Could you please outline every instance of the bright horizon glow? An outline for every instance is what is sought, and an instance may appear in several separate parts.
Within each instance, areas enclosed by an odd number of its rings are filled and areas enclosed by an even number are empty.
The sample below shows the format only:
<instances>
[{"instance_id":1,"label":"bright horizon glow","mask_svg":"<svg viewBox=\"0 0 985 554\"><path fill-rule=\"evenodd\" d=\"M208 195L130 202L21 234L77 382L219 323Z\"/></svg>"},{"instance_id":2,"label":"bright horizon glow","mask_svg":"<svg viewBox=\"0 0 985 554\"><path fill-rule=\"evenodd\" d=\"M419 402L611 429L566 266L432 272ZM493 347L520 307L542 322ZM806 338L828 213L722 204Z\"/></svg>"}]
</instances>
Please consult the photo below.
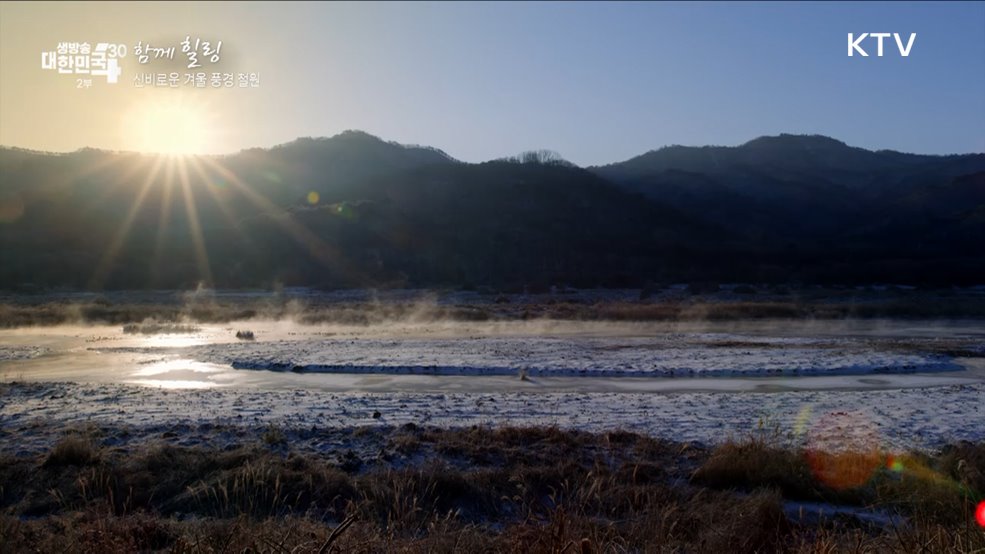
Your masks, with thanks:
<instances>
[{"instance_id":1,"label":"bright horizon glow","mask_svg":"<svg viewBox=\"0 0 985 554\"><path fill-rule=\"evenodd\" d=\"M666 145L737 145L758 137L784 133L825 135L862 148L928 154L985 152L984 2L625 2L440 3L220 2L0 2L0 144L47 152L69 152L83 148L224 154L287 143L299 137L331 137L347 129L359 129L389 141L438 147L460 161L479 162L547 148L580 166L617 162ZM90 89L76 88L76 77L41 68L41 54L62 41L112 41L130 47L118 84L94 83ZM137 64L132 52L138 41L173 47L187 35L223 41L221 61L197 71L259 74L257 87L185 87L186 63L179 49L173 60ZM909 56L847 57L847 33L876 32L918 33ZM136 109L181 97L198 102L205 122L180 110L174 121ZM134 86L135 75L177 71L183 83L179 87ZM119 132L129 124L151 128L135 139Z\"/></svg>"},{"instance_id":2,"label":"bright horizon glow","mask_svg":"<svg viewBox=\"0 0 985 554\"><path fill-rule=\"evenodd\" d=\"M206 153L214 131L210 126L210 122L203 108L181 99L160 101L147 104L136 104L127 112L122 121L124 142L127 151L152 154L175 155L197 155Z\"/></svg>"}]
</instances>

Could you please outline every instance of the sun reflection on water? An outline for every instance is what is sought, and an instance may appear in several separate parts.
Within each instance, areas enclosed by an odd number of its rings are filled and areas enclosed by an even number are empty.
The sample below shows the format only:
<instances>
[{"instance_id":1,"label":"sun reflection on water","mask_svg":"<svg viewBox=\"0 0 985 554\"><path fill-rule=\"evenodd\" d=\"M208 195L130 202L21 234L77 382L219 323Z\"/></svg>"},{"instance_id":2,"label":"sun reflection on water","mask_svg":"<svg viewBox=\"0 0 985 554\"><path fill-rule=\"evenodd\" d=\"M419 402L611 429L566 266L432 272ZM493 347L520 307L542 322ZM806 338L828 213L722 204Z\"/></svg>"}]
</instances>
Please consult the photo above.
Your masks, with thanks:
<instances>
[{"instance_id":1,"label":"sun reflection on water","mask_svg":"<svg viewBox=\"0 0 985 554\"><path fill-rule=\"evenodd\" d=\"M200 362L189 359L167 359L159 361L152 362L136 370L132 374L133 379L128 381L135 384L173 389L211 388L223 385L215 381L217 376L229 368L213 364Z\"/></svg>"},{"instance_id":2,"label":"sun reflection on water","mask_svg":"<svg viewBox=\"0 0 985 554\"><path fill-rule=\"evenodd\" d=\"M197 334L159 334L157 335L152 335L142 338L140 342L140 346L151 348L155 347L162 348L178 348L201 345L209 342L208 338Z\"/></svg>"},{"instance_id":3,"label":"sun reflection on water","mask_svg":"<svg viewBox=\"0 0 985 554\"><path fill-rule=\"evenodd\" d=\"M199 389L214 388L222 385L208 381L182 380L152 379L137 379L129 382L140 385L170 389Z\"/></svg>"},{"instance_id":4,"label":"sun reflection on water","mask_svg":"<svg viewBox=\"0 0 985 554\"><path fill-rule=\"evenodd\" d=\"M147 365L141 368L134 373L135 376L147 377L152 376L178 372L185 373L206 373L204 374L217 373L223 371L223 367L212 364L186 359L176 359L156 362Z\"/></svg>"}]
</instances>

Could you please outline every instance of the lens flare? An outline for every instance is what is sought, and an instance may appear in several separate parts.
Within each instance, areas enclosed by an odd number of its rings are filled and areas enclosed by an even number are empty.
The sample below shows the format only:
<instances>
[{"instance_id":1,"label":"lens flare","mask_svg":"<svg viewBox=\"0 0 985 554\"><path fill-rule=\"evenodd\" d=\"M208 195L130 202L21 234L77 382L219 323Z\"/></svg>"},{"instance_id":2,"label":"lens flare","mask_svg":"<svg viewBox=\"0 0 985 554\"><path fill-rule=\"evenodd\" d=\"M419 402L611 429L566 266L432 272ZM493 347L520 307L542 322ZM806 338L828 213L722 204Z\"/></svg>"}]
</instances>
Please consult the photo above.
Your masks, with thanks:
<instances>
[{"instance_id":1,"label":"lens flare","mask_svg":"<svg viewBox=\"0 0 985 554\"><path fill-rule=\"evenodd\" d=\"M807 460L816 478L821 482L833 489L840 490L858 488L870 480L881 465L882 457L877 451L863 452L838 452L808 451Z\"/></svg>"},{"instance_id":2,"label":"lens flare","mask_svg":"<svg viewBox=\"0 0 985 554\"><path fill-rule=\"evenodd\" d=\"M835 490L857 488L867 483L884 464L884 456L879 447L881 441L875 425L862 412L830 412L810 427L807 437L806 459L816 479Z\"/></svg>"},{"instance_id":3,"label":"lens flare","mask_svg":"<svg viewBox=\"0 0 985 554\"><path fill-rule=\"evenodd\" d=\"M985 499L977 504L976 513L976 521L981 527L985 528Z\"/></svg>"},{"instance_id":4,"label":"lens flare","mask_svg":"<svg viewBox=\"0 0 985 554\"><path fill-rule=\"evenodd\" d=\"M12 223L17 221L24 214L25 208L24 202L19 195L14 194L6 197L0 197L0 223Z\"/></svg>"},{"instance_id":5,"label":"lens flare","mask_svg":"<svg viewBox=\"0 0 985 554\"><path fill-rule=\"evenodd\" d=\"M803 435L807 429L807 426L810 420L812 413L812 408L810 405L806 405L801 409L796 418L794 427L795 435L799 437Z\"/></svg>"},{"instance_id":6,"label":"lens flare","mask_svg":"<svg viewBox=\"0 0 985 554\"><path fill-rule=\"evenodd\" d=\"M905 467L902 461L897 458L893 456L888 456L886 467L891 471L898 473L904 472Z\"/></svg>"},{"instance_id":7,"label":"lens flare","mask_svg":"<svg viewBox=\"0 0 985 554\"><path fill-rule=\"evenodd\" d=\"M337 217L352 221L358 219L358 213L349 202L341 202L339 203L330 205L330 208Z\"/></svg>"},{"instance_id":8,"label":"lens flare","mask_svg":"<svg viewBox=\"0 0 985 554\"><path fill-rule=\"evenodd\" d=\"M315 191L310 191L307 196L307 202L312 205L319 203L320 195Z\"/></svg>"}]
</instances>

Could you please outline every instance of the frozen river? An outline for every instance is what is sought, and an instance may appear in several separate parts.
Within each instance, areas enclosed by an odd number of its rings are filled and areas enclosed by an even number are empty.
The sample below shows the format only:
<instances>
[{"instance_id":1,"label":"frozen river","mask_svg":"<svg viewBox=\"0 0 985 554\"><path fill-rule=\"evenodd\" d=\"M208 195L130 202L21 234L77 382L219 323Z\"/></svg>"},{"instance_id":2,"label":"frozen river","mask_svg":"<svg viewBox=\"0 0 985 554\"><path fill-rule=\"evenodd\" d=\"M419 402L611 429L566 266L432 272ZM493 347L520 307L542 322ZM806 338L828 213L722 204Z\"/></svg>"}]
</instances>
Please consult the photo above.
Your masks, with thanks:
<instances>
[{"instance_id":1,"label":"frozen river","mask_svg":"<svg viewBox=\"0 0 985 554\"><path fill-rule=\"evenodd\" d=\"M0 331L0 376L30 380L67 380L92 383L130 383L173 388L250 387L266 389L302 388L339 391L460 390L480 392L556 390L673 391L706 390L727 391L848 388L857 389L912 387L980 382L983 378L975 361L985 354L985 331L980 324L877 321L839 322L734 322L726 324L635 324L547 322L401 324L360 327L303 326L284 321L252 321L239 324L182 326L160 329L145 326L126 334L121 327L50 327ZM256 340L238 340L236 330L252 330Z\"/></svg>"},{"instance_id":2,"label":"frozen river","mask_svg":"<svg viewBox=\"0 0 985 554\"><path fill-rule=\"evenodd\" d=\"M867 321L837 322L750 321L713 324L538 322L397 324L366 327L306 326L284 321L255 321L164 330L177 332L125 333L121 327L70 326L0 330L0 378L16 383L0 400L0 422L7 426L37 418L70 424L75 421L123 421L139 425L214 422L340 426L416 423L449 426L480 424L555 425L593 430L621 428L682 440L713 442L761 428L764 420L790 435L808 439L811 420L827 429L824 439L835 447L876 442L890 448L931 447L955 440L985 440L985 331L980 322ZM256 340L238 340L236 330L252 330Z\"/></svg>"}]
</instances>

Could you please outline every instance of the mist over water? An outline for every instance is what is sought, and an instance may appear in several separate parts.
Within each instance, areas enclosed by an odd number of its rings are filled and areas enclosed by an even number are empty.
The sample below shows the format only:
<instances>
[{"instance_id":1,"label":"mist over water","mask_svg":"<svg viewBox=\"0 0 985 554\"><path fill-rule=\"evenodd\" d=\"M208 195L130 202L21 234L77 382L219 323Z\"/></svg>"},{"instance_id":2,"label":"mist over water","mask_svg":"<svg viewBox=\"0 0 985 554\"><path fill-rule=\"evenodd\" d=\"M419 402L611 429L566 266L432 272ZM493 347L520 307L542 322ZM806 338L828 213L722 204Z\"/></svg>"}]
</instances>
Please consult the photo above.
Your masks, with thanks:
<instances>
[{"instance_id":1,"label":"mist over water","mask_svg":"<svg viewBox=\"0 0 985 554\"><path fill-rule=\"evenodd\" d=\"M752 390L768 388L880 388L923 385L979 377L966 363L966 356L982 356L975 348L985 342L985 329L976 321L823 320L663 321L582 321L539 319L499 321L464 321L448 318L434 296L409 300L399 311L381 300L360 305L360 323L309 323L310 305L297 298L275 303L276 320L259 313L253 318L219 323L200 323L183 314L175 323L150 319L138 324L115 325L69 324L0 330L0 374L7 378L137 383L152 386L289 388L297 387L337 390L442 390L452 388L490 392L506 390L654 390ZM215 296L188 295L179 313L191 314L211 306ZM254 340L237 339L237 331L252 331ZM339 310L358 310L348 304Z\"/></svg>"}]
</instances>

